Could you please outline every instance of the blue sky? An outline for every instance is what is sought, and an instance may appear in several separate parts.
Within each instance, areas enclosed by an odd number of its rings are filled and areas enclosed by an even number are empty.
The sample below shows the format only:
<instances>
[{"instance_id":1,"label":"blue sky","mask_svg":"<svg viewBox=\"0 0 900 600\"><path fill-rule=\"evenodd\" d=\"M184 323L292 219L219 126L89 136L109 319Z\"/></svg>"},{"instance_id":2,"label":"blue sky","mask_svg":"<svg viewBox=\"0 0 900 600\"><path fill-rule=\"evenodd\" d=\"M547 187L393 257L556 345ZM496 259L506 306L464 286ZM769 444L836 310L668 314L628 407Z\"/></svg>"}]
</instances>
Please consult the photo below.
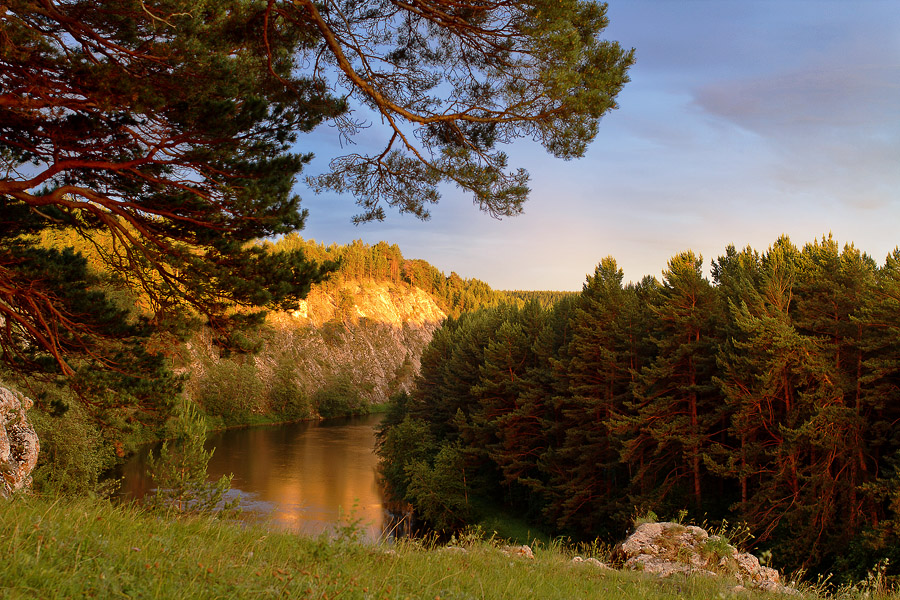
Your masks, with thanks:
<instances>
[{"instance_id":1,"label":"blue sky","mask_svg":"<svg viewBox=\"0 0 900 600\"><path fill-rule=\"evenodd\" d=\"M636 63L618 100L620 108L604 117L597 137L584 159L567 162L554 159L528 140L507 148L512 164L530 170L532 193L522 216L497 221L480 212L464 194L448 187L428 222L391 212L384 222L355 226L349 221L359 210L351 198L313 192L297 185L310 216L302 236L328 244L383 240L398 244L407 258L423 258L447 273L484 280L496 289L578 289L603 256L613 256L632 282L648 274L659 276L674 253L690 249L703 255L706 267L731 244L764 250L783 233L799 245L830 233L841 243L852 242L880 262L900 243L900 4L895 0L611 0L606 37L636 49ZM322 173L339 147L320 141L331 133L325 128L316 133L316 158L305 174Z\"/></svg>"}]
</instances>

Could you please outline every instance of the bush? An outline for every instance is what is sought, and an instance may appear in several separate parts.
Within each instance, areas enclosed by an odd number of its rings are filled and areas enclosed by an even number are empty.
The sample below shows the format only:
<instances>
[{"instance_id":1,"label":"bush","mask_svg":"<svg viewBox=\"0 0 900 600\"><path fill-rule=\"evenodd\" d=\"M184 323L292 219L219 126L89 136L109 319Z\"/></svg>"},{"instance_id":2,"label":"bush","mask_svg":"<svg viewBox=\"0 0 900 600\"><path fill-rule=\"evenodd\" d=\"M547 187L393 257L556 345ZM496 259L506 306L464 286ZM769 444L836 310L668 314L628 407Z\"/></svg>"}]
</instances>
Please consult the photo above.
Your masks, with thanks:
<instances>
[{"instance_id":1,"label":"bush","mask_svg":"<svg viewBox=\"0 0 900 600\"><path fill-rule=\"evenodd\" d=\"M395 501L405 501L409 482L407 467L415 463L432 461L439 448L427 423L423 420L407 416L399 422L395 422L409 397L405 393L395 397L378 433L378 453L380 457L379 469L389 497Z\"/></svg>"},{"instance_id":2,"label":"bush","mask_svg":"<svg viewBox=\"0 0 900 600\"><path fill-rule=\"evenodd\" d=\"M311 418L314 414L312 403L297 380L294 363L286 357L281 357L278 362L273 373L272 387L269 392L269 401L270 409L281 416L286 420L297 420Z\"/></svg>"},{"instance_id":3,"label":"bush","mask_svg":"<svg viewBox=\"0 0 900 600\"><path fill-rule=\"evenodd\" d=\"M406 467L409 480L406 496L419 512L420 516L436 530L444 532L457 530L472 519L472 510L469 503L466 479L465 459L459 445L444 444L436 456L433 469L424 461L416 461Z\"/></svg>"},{"instance_id":4,"label":"bush","mask_svg":"<svg viewBox=\"0 0 900 600\"><path fill-rule=\"evenodd\" d=\"M365 398L360 394L360 390L348 373L341 373L328 378L323 386L313 396L313 402L319 415L324 418L368 414L369 405Z\"/></svg>"},{"instance_id":5,"label":"bush","mask_svg":"<svg viewBox=\"0 0 900 600\"><path fill-rule=\"evenodd\" d=\"M48 406L54 406L53 413L34 407L29 413L29 419L36 431L41 447L37 466L33 473L34 490L42 494L72 496L87 496L105 493L105 486L101 481L102 475L117 463L116 446L113 441L104 438L104 433L83 407L67 389L48 389L44 391Z\"/></svg>"},{"instance_id":6,"label":"bush","mask_svg":"<svg viewBox=\"0 0 900 600\"><path fill-rule=\"evenodd\" d=\"M265 395L265 389L253 362L248 360L241 362L230 360L222 360L207 366L204 374L196 381L193 398L200 404L209 415L221 417L226 425L234 425L246 423Z\"/></svg>"}]
</instances>

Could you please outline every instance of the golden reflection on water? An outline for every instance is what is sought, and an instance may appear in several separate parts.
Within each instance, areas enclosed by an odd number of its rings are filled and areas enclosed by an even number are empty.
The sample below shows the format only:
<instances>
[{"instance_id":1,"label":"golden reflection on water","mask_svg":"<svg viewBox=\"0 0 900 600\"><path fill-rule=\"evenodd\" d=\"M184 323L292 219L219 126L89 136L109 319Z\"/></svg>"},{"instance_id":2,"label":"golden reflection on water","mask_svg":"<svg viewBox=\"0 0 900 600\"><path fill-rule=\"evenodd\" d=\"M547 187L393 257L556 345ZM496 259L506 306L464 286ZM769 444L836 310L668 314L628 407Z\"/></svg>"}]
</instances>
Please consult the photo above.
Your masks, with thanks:
<instances>
[{"instance_id":1,"label":"golden reflection on water","mask_svg":"<svg viewBox=\"0 0 900 600\"><path fill-rule=\"evenodd\" d=\"M210 462L208 471L211 479L218 479L224 474L233 473L232 489L241 492L241 507L252 518L263 518L278 526L310 534L333 530L337 523L356 520L371 540L381 535L384 522L382 498L375 474L377 459L374 453L374 427L380 419L380 415L320 423L305 423L231 430L217 433L208 440L207 447L215 446L216 450ZM138 481L134 473L143 471L137 465L126 469L126 493L140 497L149 486L146 481Z\"/></svg>"}]
</instances>

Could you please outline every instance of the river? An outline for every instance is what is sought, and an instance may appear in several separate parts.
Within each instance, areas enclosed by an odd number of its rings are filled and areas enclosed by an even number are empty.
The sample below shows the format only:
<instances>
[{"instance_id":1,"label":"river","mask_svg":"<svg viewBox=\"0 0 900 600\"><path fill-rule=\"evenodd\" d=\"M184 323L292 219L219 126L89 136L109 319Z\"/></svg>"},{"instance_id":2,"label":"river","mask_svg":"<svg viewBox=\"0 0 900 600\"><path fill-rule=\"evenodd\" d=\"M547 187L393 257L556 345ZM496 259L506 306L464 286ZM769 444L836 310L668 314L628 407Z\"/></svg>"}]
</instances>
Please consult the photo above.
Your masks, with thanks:
<instances>
[{"instance_id":1,"label":"river","mask_svg":"<svg viewBox=\"0 0 900 600\"><path fill-rule=\"evenodd\" d=\"M224 474L234 474L229 497L240 493L243 519L265 522L272 526L312 535L334 530L337 525L355 521L368 539L379 539L390 520L383 506L383 497L376 479L377 458L374 452L374 429L382 415L370 415L365 417L242 428L213 433L207 440L207 448L216 447L207 474L216 481ZM127 498L143 498L154 486L146 471L146 451L135 457L124 466L122 493Z\"/></svg>"}]
</instances>

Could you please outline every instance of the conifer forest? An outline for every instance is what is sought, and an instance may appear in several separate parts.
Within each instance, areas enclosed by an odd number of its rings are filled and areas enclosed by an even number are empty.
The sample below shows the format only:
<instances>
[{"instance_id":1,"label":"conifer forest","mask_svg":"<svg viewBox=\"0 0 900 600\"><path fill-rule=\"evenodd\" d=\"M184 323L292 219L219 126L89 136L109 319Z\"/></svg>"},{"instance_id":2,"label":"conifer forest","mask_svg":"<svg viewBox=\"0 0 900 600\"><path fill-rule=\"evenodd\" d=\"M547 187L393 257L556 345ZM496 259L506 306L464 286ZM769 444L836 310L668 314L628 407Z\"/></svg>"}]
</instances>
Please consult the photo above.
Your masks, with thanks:
<instances>
[{"instance_id":1,"label":"conifer forest","mask_svg":"<svg viewBox=\"0 0 900 600\"><path fill-rule=\"evenodd\" d=\"M660 280L650 277L626 285L614 258L604 258L585 281L582 292L544 309L534 302L488 308L449 319L422 356L422 370L413 393L395 398L378 440L384 473L394 500L408 502L431 527L450 532L476 519L482 507L499 503L525 515L534 523L575 539L618 539L635 517L649 511L662 516L688 515L694 520L747 522L759 551L769 550L779 567L863 572L880 559L897 559L900 492L898 420L900 416L900 250L880 264L850 244L842 248L829 237L798 247L784 236L763 252L731 247L711 263L711 279L706 278L702 258L689 251L672 257Z\"/></svg>"}]
</instances>

